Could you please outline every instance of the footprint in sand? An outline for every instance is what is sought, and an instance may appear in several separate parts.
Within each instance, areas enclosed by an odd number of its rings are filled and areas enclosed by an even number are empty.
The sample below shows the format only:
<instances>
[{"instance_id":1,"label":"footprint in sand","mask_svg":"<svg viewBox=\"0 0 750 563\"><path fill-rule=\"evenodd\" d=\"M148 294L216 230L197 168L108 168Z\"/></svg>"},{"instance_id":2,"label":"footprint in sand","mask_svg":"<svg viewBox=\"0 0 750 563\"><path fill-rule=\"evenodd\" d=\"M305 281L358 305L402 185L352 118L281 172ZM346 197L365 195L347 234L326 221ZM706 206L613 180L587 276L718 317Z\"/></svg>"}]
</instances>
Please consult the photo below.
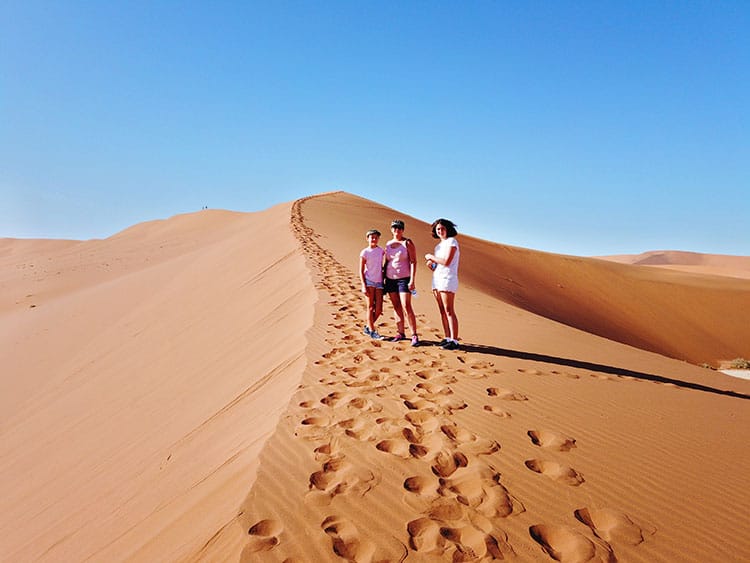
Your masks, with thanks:
<instances>
[{"instance_id":1,"label":"footprint in sand","mask_svg":"<svg viewBox=\"0 0 750 563\"><path fill-rule=\"evenodd\" d=\"M368 562L372 561L376 548L374 543L361 537L356 527L350 522L338 516L329 516L322 522L321 526L326 534L331 537L333 553L349 561L360 562Z\"/></svg>"},{"instance_id":2,"label":"footprint in sand","mask_svg":"<svg viewBox=\"0 0 750 563\"><path fill-rule=\"evenodd\" d=\"M300 424L304 426L322 427L326 427L329 425L330 421L328 417L320 416L311 416L303 419Z\"/></svg>"},{"instance_id":3,"label":"footprint in sand","mask_svg":"<svg viewBox=\"0 0 750 563\"><path fill-rule=\"evenodd\" d=\"M574 511L575 517L590 528L596 536L610 543L617 544L637 545L645 541L645 537L656 533L656 528L649 525L639 525L627 514L619 510L607 508L595 509L582 508Z\"/></svg>"},{"instance_id":4,"label":"footprint in sand","mask_svg":"<svg viewBox=\"0 0 750 563\"><path fill-rule=\"evenodd\" d=\"M414 444L410 444L408 441L399 439L387 439L381 441L376 444L376 448L380 451L394 455L403 459L407 459L413 457L420 458L425 456L428 452L426 448L422 446Z\"/></svg>"},{"instance_id":5,"label":"footprint in sand","mask_svg":"<svg viewBox=\"0 0 750 563\"><path fill-rule=\"evenodd\" d=\"M502 560L514 555L514 551L507 541L507 537L502 531L498 530L488 521L479 522L477 518L470 518L464 508L451 502L436 504L429 512L428 516L419 518L408 523L407 528L410 548L421 553L441 556L441 560L464 561L474 561L490 559Z\"/></svg>"},{"instance_id":6,"label":"footprint in sand","mask_svg":"<svg viewBox=\"0 0 750 563\"><path fill-rule=\"evenodd\" d=\"M576 531L564 526L542 525L534 525L529 528L530 535L552 559L565 563L591 562L610 563L615 563L617 560L610 546L597 538L591 539Z\"/></svg>"},{"instance_id":7,"label":"footprint in sand","mask_svg":"<svg viewBox=\"0 0 750 563\"><path fill-rule=\"evenodd\" d=\"M277 521L270 519L264 519L256 523L248 530L248 534L252 537L244 549L251 553L255 553L269 551L279 544L279 536L283 530L283 526Z\"/></svg>"},{"instance_id":8,"label":"footprint in sand","mask_svg":"<svg viewBox=\"0 0 750 563\"><path fill-rule=\"evenodd\" d=\"M548 461L537 459L525 460L526 467L532 471L544 475L553 480L572 486L578 486L584 483L584 477L572 468L553 461Z\"/></svg>"},{"instance_id":9,"label":"footprint in sand","mask_svg":"<svg viewBox=\"0 0 750 563\"><path fill-rule=\"evenodd\" d=\"M452 442L458 446L468 446L471 451L477 455L488 455L500 450L500 445L496 441L485 439L481 439L474 434L453 424L445 424L441 426L441 430Z\"/></svg>"},{"instance_id":10,"label":"footprint in sand","mask_svg":"<svg viewBox=\"0 0 750 563\"><path fill-rule=\"evenodd\" d=\"M362 471L358 473L346 462L341 458L333 458L323 464L322 469L311 474L309 480L309 491L325 493L329 501L334 497L341 494L354 494L362 497L374 487L377 480L375 474L370 471Z\"/></svg>"},{"instance_id":11,"label":"footprint in sand","mask_svg":"<svg viewBox=\"0 0 750 563\"><path fill-rule=\"evenodd\" d=\"M511 418L511 413L508 412L498 407L489 405L484 405L483 408L484 410L493 414L501 418Z\"/></svg>"},{"instance_id":12,"label":"footprint in sand","mask_svg":"<svg viewBox=\"0 0 750 563\"><path fill-rule=\"evenodd\" d=\"M370 421L366 418L360 416L360 417L345 419L337 423L338 427L343 428L346 435L359 441L368 441L372 439L375 431Z\"/></svg>"},{"instance_id":13,"label":"footprint in sand","mask_svg":"<svg viewBox=\"0 0 750 563\"><path fill-rule=\"evenodd\" d=\"M407 530L409 537L409 544L412 550L424 553L437 552L441 553L444 551L445 541L440 532L441 528L440 524L430 518L423 517L412 521L407 524Z\"/></svg>"},{"instance_id":14,"label":"footprint in sand","mask_svg":"<svg viewBox=\"0 0 750 563\"><path fill-rule=\"evenodd\" d=\"M503 388L491 387L486 389L487 394L492 397L496 397L503 400L514 401L525 401L529 398L519 392Z\"/></svg>"},{"instance_id":15,"label":"footprint in sand","mask_svg":"<svg viewBox=\"0 0 750 563\"><path fill-rule=\"evenodd\" d=\"M415 427L420 429L423 432L432 432L438 428L440 424L440 420L435 413L429 410L413 410L405 414L405 419Z\"/></svg>"},{"instance_id":16,"label":"footprint in sand","mask_svg":"<svg viewBox=\"0 0 750 563\"><path fill-rule=\"evenodd\" d=\"M332 392L320 399L320 403L330 407L335 407L337 403L341 401L344 396L344 394L340 392Z\"/></svg>"},{"instance_id":17,"label":"footprint in sand","mask_svg":"<svg viewBox=\"0 0 750 563\"><path fill-rule=\"evenodd\" d=\"M531 439L533 444L541 447L555 449L561 451L568 451L576 446L576 440L553 432L545 431L530 430L527 433Z\"/></svg>"},{"instance_id":18,"label":"footprint in sand","mask_svg":"<svg viewBox=\"0 0 750 563\"><path fill-rule=\"evenodd\" d=\"M431 478L423 476L413 476L406 479L403 485L404 489L411 493L422 495L433 495L437 493L437 487L434 478Z\"/></svg>"},{"instance_id":19,"label":"footprint in sand","mask_svg":"<svg viewBox=\"0 0 750 563\"><path fill-rule=\"evenodd\" d=\"M487 518L507 517L513 514L517 514L525 511L523 504L513 497L500 482L500 475L487 465L481 465L458 470L452 478L440 478L438 492L441 496L448 497L453 496L460 504L470 508L477 513Z\"/></svg>"},{"instance_id":20,"label":"footprint in sand","mask_svg":"<svg viewBox=\"0 0 750 563\"><path fill-rule=\"evenodd\" d=\"M460 452L450 452L445 450L438 453L435 457L431 468L434 474L439 477L450 477L458 468L467 466L469 461L466 455Z\"/></svg>"},{"instance_id":21,"label":"footprint in sand","mask_svg":"<svg viewBox=\"0 0 750 563\"><path fill-rule=\"evenodd\" d=\"M453 394L453 390L450 387L434 383L423 382L416 385L414 390L419 394L440 395L448 395Z\"/></svg>"},{"instance_id":22,"label":"footprint in sand","mask_svg":"<svg viewBox=\"0 0 750 563\"><path fill-rule=\"evenodd\" d=\"M468 561L483 560L487 557L492 560L502 560L515 554L506 537L499 537L487 534L483 531L471 525L456 527L441 527L440 532L441 536L454 544L456 550L453 555L453 561Z\"/></svg>"},{"instance_id":23,"label":"footprint in sand","mask_svg":"<svg viewBox=\"0 0 750 563\"><path fill-rule=\"evenodd\" d=\"M539 370L531 368L519 368L517 371L520 373L527 375L545 375L545 373Z\"/></svg>"}]
</instances>

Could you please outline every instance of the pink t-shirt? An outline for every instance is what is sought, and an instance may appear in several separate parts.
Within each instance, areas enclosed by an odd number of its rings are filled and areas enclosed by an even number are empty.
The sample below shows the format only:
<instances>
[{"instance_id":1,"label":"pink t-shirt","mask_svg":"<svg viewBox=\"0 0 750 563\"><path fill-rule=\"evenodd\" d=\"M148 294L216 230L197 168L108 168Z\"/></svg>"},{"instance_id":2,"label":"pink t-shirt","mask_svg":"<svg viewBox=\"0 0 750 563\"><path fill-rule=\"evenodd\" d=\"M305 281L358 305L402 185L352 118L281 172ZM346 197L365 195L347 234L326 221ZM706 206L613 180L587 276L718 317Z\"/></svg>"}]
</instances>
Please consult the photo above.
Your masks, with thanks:
<instances>
[{"instance_id":1,"label":"pink t-shirt","mask_svg":"<svg viewBox=\"0 0 750 563\"><path fill-rule=\"evenodd\" d=\"M373 248L369 247L362 250L360 254L360 257L365 259L365 279L371 282L381 284L383 283L383 275L382 268L384 252L385 252L382 247L377 246Z\"/></svg>"},{"instance_id":2,"label":"pink t-shirt","mask_svg":"<svg viewBox=\"0 0 750 563\"><path fill-rule=\"evenodd\" d=\"M387 261L386 277L390 279L396 279L407 278L411 276L410 262L408 252L406 245L406 238L402 242L389 242L386 246L385 253Z\"/></svg>"}]
</instances>

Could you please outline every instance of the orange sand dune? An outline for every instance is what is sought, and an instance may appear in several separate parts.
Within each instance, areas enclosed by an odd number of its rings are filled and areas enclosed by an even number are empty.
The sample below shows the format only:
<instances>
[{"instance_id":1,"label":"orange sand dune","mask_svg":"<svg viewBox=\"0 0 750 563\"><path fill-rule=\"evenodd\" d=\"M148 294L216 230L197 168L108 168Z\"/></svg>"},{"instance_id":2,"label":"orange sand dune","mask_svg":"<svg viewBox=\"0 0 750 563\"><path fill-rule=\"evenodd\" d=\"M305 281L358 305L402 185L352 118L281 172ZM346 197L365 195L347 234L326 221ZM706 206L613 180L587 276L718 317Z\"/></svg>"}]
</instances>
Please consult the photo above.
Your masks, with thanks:
<instances>
[{"instance_id":1,"label":"orange sand dune","mask_svg":"<svg viewBox=\"0 0 750 563\"><path fill-rule=\"evenodd\" d=\"M750 452L743 447L750 422L750 383L693 364L749 354L747 330L733 310L747 310L748 282L543 253L491 243L459 234L462 253L457 309L461 321L462 351L445 351L431 344L442 338L426 267L420 265L415 303L423 347L373 340L361 333L364 304L355 273L366 230L375 226L385 233L393 216L404 218L421 256L435 245L426 223L364 199L337 191L251 214L206 211L136 226L106 240L81 242L0 241L1 460L0 560L290 561L740 561L750 559L750 525L744 515L750 499ZM389 305L378 330L393 334Z\"/></svg>"},{"instance_id":2,"label":"orange sand dune","mask_svg":"<svg viewBox=\"0 0 750 563\"><path fill-rule=\"evenodd\" d=\"M3 366L0 382L0 479L4 509L0 513L0 561L179 560L199 550L217 529L231 519L257 467L257 455L287 403L304 365L305 331L312 322L315 294L299 248L289 228L289 204L262 213L246 214L208 211L137 226L106 240L54 245L45 241L2 241L0 257L0 354Z\"/></svg>"},{"instance_id":3,"label":"orange sand dune","mask_svg":"<svg viewBox=\"0 0 750 563\"><path fill-rule=\"evenodd\" d=\"M652 266L689 272L750 279L750 257L742 256L705 254L681 251L651 251L636 255L621 255L601 257L603 259L626 264Z\"/></svg>"}]
</instances>

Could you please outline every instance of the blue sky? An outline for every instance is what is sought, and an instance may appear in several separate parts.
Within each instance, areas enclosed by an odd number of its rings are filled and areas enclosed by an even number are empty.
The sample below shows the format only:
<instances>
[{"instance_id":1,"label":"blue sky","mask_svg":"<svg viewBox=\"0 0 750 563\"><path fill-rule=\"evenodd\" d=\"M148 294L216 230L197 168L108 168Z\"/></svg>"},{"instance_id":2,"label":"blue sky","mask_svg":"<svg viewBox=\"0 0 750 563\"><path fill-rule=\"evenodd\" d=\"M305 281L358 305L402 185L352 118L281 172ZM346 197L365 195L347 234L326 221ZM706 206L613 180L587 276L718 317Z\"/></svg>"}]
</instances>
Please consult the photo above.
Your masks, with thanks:
<instances>
[{"instance_id":1,"label":"blue sky","mask_svg":"<svg viewBox=\"0 0 750 563\"><path fill-rule=\"evenodd\" d=\"M733 2L504 2L47 2L7 0L0 5L0 237L103 238L136 223L209 207L253 212L307 195L340 189L372 199L427 221L443 215L458 223L459 231L497 242L567 254L598 255L670 249L750 256L750 2Z\"/></svg>"}]
</instances>

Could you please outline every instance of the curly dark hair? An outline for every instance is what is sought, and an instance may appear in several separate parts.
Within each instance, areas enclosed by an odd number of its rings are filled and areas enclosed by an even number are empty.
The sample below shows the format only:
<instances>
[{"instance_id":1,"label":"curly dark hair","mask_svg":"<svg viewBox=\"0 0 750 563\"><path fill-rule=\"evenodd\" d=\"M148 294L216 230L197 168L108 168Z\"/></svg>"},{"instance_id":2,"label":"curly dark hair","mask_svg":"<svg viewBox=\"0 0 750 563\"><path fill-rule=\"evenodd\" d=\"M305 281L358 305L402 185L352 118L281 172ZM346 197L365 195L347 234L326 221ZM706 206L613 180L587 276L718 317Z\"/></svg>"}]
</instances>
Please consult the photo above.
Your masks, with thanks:
<instances>
[{"instance_id":1,"label":"curly dark hair","mask_svg":"<svg viewBox=\"0 0 750 563\"><path fill-rule=\"evenodd\" d=\"M436 232L436 226L441 225L445 227L447 232L447 237L456 237L457 233L456 225L451 221L443 218L439 218L432 223L431 228L433 238L439 238Z\"/></svg>"}]
</instances>

